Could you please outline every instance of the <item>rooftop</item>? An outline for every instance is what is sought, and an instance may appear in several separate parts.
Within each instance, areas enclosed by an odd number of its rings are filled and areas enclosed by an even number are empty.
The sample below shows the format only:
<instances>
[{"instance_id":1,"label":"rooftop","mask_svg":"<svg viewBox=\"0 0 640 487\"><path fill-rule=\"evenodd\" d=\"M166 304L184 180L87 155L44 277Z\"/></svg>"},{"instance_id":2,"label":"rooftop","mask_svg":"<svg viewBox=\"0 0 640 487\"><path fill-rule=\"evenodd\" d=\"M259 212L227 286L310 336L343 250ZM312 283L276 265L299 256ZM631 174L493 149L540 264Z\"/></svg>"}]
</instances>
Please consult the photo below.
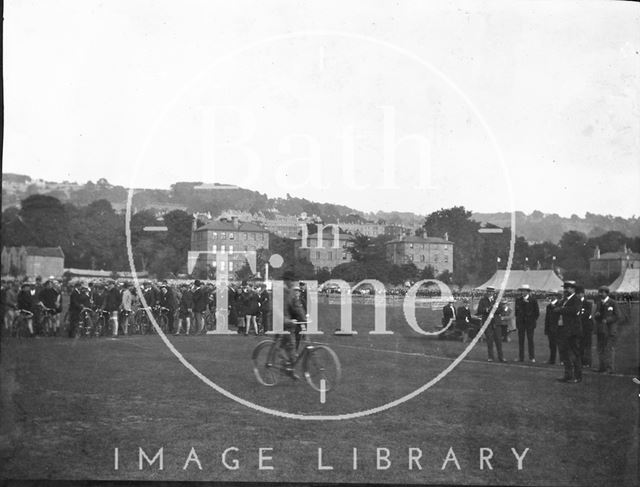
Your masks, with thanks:
<instances>
[{"instance_id":1,"label":"rooftop","mask_svg":"<svg viewBox=\"0 0 640 487\"><path fill-rule=\"evenodd\" d=\"M426 237L412 236L408 236L403 238L390 241L386 243L386 245L398 243L414 243L423 244L427 243L432 244L452 244L454 243L443 238L437 237Z\"/></svg>"},{"instance_id":2,"label":"rooftop","mask_svg":"<svg viewBox=\"0 0 640 487\"><path fill-rule=\"evenodd\" d=\"M267 232L267 230L260 226L253 223L243 222L238 221L237 224L231 221L223 221L219 220L217 221L210 222L196 229L195 231L226 231L263 232Z\"/></svg>"}]
</instances>

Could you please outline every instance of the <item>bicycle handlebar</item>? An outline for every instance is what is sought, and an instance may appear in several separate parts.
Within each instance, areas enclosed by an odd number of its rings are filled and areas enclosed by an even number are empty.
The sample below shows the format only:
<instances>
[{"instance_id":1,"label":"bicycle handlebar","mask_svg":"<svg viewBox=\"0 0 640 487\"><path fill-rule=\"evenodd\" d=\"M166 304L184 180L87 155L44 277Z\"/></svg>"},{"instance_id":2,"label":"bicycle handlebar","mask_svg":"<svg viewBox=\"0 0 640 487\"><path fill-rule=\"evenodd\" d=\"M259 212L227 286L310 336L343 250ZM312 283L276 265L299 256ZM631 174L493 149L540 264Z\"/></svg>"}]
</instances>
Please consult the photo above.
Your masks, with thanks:
<instances>
[{"instance_id":1,"label":"bicycle handlebar","mask_svg":"<svg viewBox=\"0 0 640 487\"><path fill-rule=\"evenodd\" d=\"M19 309L18 312L22 314L24 314L28 316L33 316L33 313L27 310L21 309Z\"/></svg>"}]
</instances>

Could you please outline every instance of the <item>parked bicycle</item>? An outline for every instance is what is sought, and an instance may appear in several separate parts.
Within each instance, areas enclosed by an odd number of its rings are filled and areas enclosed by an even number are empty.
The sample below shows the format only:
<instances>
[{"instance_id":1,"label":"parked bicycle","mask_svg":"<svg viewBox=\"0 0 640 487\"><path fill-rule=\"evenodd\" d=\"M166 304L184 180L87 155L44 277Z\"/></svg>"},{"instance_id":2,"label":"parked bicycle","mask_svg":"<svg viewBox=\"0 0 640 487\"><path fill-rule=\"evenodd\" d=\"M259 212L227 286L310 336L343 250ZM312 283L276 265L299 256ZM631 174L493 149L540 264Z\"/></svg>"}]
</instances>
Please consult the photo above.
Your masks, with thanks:
<instances>
[{"instance_id":1,"label":"parked bicycle","mask_svg":"<svg viewBox=\"0 0 640 487\"><path fill-rule=\"evenodd\" d=\"M93 314L93 310L87 307L83 307L80 312L79 319L75 332L75 338L84 337L91 337L96 336L94 324Z\"/></svg>"},{"instance_id":2,"label":"parked bicycle","mask_svg":"<svg viewBox=\"0 0 640 487\"><path fill-rule=\"evenodd\" d=\"M310 343L305 334L301 334L300 341L292 363L289 363L289 357L284 347L285 335L276 334L274 338L262 341L253 349L252 360L254 373L259 383L266 386L275 386L282 375L296 378L295 371L297 367L301 370L308 384L317 391L329 392L337 386L341 378L341 366L337 354L326 345ZM295 340L294 335L289 335L289 340ZM305 325L309 322L300 322L298 324Z\"/></svg>"},{"instance_id":3,"label":"parked bicycle","mask_svg":"<svg viewBox=\"0 0 640 487\"><path fill-rule=\"evenodd\" d=\"M12 325L11 335L14 336L20 340L24 337L29 337L33 336L30 330L28 325L29 321L33 318L33 313L27 310L22 309L18 309L14 319Z\"/></svg>"},{"instance_id":4,"label":"parked bicycle","mask_svg":"<svg viewBox=\"0 0 640 487\"><path fill-rule=\"evenodd\" d=\"M41 305L42 310L41 314L40 327L41 333L45 336L54 336L56 333L56 318L57 310L53 308L49 308L43 305Z\"/></svg>"}]
</instances>

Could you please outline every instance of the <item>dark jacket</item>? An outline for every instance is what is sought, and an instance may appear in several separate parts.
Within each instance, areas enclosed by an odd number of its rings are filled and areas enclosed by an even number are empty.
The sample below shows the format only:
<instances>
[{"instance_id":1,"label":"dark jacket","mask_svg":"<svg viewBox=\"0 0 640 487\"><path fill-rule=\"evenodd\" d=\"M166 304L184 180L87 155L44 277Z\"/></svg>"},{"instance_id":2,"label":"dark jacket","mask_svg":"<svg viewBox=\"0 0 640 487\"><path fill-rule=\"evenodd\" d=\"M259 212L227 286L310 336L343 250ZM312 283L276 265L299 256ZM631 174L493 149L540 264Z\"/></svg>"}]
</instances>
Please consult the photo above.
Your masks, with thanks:
<instances>
[{"instance_id":1,"label":"dark jacket","mask_svg":"<svg viewBox=\"0 0 640 487\"><path fill-rule=\"evenodd\" d=\"M174 311L178 308L178 303L174 291L171 289L167 289L167 292L162 294L161 295L159 304L164 307L169 309L170 311Z\"/></svg>"},{"instance_id":2,"label":"dark jacket","mask_svg":"<svg viewBox=\"0 0 640 487\"><path fill-rule=\"evenodd\" d=\"M481 316L483 324L487 319L489 315L491 310L495 303L495 298L491 301L487 296L483 296L480 300L477 308L476 315ZM497 313L497 309L490 324L491 325L495 323L495 316Z\"/></svg>"},{"instance_id":3,"label":"dark jacket","mask_svg":"<svg viewBox=\"0 0 640 487\"><path fill-rule=\"evenodd\" d=\"M620 319L620 313L618 305L615 300L609 297L606 302L600 298L596 304L596 310L594 314L596 325L596 331L599 333L607 333L616 334L617 325Z\"/></svg>"},{"instance_id":4,"label":"dark jacket","mask_svg":"<svg viewBox=\"0 0 640 487\"><path fill-rule=\"evenodd\" d=\"M193 311L200 313L204 312L207 308L208 302L208 290L203 286L197 288L193 293Z\"/></svg>"},{"instance_id":5,"label":"dark jacket","mask_svg":"<svg viewBox=\"0 0 640 487\"><path fill-rule=\"evenodd\" d=\"M119 289L115 286L105 292L105 297L103 307L105 311L110 312L118 311L122 300L121 294Z\"/></svg>"},{"instance_id":6,"label":"dark jacket","mask_svg":"<svg viewBox=\"0 0 640 487\"><path fill-rule=\"evenodd\" d=\"M593 331L592 303L586 299L581 300L581 307L580 318L583 334L591 334Z\"/></svg>"},{"instance_id":7,"label":"dark jacket","mask_svg":"<svg viewBox=\"0 0 640 487\"><path fill-rule=\"evenodd\" d=\"M455 310L453 306L453 304L448 304L443 307L443 309L442 326L445 327L452 319L455 320L456 316Z\"/></svg>"},{"instance_id":8,"label":"dark jacket","mask_svg":"<svg viewBox=\"0 0 640 487\"><path fill-rule=\"evenodd\" d=\"M186 311L194 309L193 308L193 294L191 290L189 289L185 289L187 290L184 290L181 296L180 303L180 309L186 312Z\"/></svg>"},{"instance_id":9,"label":"dark jacket","mask_svg":"<svg viewBox=\"0 0 640 487\"><path fill-rule=\"evenodd\" d=\"M81 292L78 288L74 288L70 294L70 299L69 312L73 315L78 316L83 308L89 308L91 303L90 297L87 293Z\"/></svg>"},{"instance_id":10,"label":"dark jacket","mask_svg":"<svg viewBox=\"0 0 640 487\"><path fill-rule=\"evenodd\" d=\"M17 297L17 304L18 308L23 310L28 311L33 313L35 308L34 307L34 300L32 295L30 291L20 290Z\"/></svg>"},{"instance_id":11,"label":"dark jacket","mask_svg":"<svg viewBox=\"0 0 640 487\"><path fill-rule=\"evenodd\" d=\"M558 324L558 332L564 336L580 336L582 331L581 320L580 322L581 303L577 295L573 294L570 298L565 298L557 303L554 309L555 312L560 315L561 320Z\"/></svg>"},{"instance_id":12,"label":"dark jacket","mask_svg":"<svg viewBox=\"0 0 640 487\"><path fill-rule=\"evenodd\" d=\"M544 334L546 335L555 334L557 331L558 324L560 316L557 312L554 311L555 305L561 301L557 299L556 303L549 302L546 307L545 317Z\"/></svg>"},{"instance_id":13,"label":"dark jacket","mask_svg":"<svg viewBox=\"0 0 640 487\"><path fill-rule=\"evenodd\" d=\"M515 300L515 306L516 328L521 329L530 329L536 327L536 322L540 314L537 300L530 295L529 294L528 300L525 301L524 297L520 296Z\"/></svg>"}]
</instances>

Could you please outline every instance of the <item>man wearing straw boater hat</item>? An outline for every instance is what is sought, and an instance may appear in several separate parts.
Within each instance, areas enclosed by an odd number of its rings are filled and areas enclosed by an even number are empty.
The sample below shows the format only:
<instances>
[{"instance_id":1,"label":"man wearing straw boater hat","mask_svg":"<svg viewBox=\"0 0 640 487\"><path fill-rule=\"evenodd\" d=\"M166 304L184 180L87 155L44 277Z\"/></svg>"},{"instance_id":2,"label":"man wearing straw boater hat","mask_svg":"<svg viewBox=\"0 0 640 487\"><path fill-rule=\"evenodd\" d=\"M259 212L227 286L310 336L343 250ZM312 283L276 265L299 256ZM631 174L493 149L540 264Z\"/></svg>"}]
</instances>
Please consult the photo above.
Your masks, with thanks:
<instances>
[{"instance_id":1,"label":"man wearing straw boater hat","mask_svg":"<svg viewBox=\"0 0 640 487\"><path fill-rule=\"evenodd\" d=\"M531 296L531 290L529 284L524 284L519 287L520 295L515 302L515 308L516 328L518 332L519 356L519 361L523 363L524 359L525 337L528 345L528 354L530 362L535 362L534 333L536 326L536 322L539 316L539 308L537 300Z\"/></svg>"},{"instance_id":2,"label":"man wearing straw boater hat","mask_svg":"<svg viewBox=\"0 0 640 487\"><path fill-rule=\"evenodd\" d=\"M580 342L582 329L580 319L581 303L576 293L577 286L575 281L565 281L563 286L565 295L563 300L558 302L553 310L560 315L560 320L558 324L558 345L560 353L560 359L564 363L565 371L564 377L557 380L566 383L578 383L582 381L582 362Z\"/></svg>"}]
</instances>

